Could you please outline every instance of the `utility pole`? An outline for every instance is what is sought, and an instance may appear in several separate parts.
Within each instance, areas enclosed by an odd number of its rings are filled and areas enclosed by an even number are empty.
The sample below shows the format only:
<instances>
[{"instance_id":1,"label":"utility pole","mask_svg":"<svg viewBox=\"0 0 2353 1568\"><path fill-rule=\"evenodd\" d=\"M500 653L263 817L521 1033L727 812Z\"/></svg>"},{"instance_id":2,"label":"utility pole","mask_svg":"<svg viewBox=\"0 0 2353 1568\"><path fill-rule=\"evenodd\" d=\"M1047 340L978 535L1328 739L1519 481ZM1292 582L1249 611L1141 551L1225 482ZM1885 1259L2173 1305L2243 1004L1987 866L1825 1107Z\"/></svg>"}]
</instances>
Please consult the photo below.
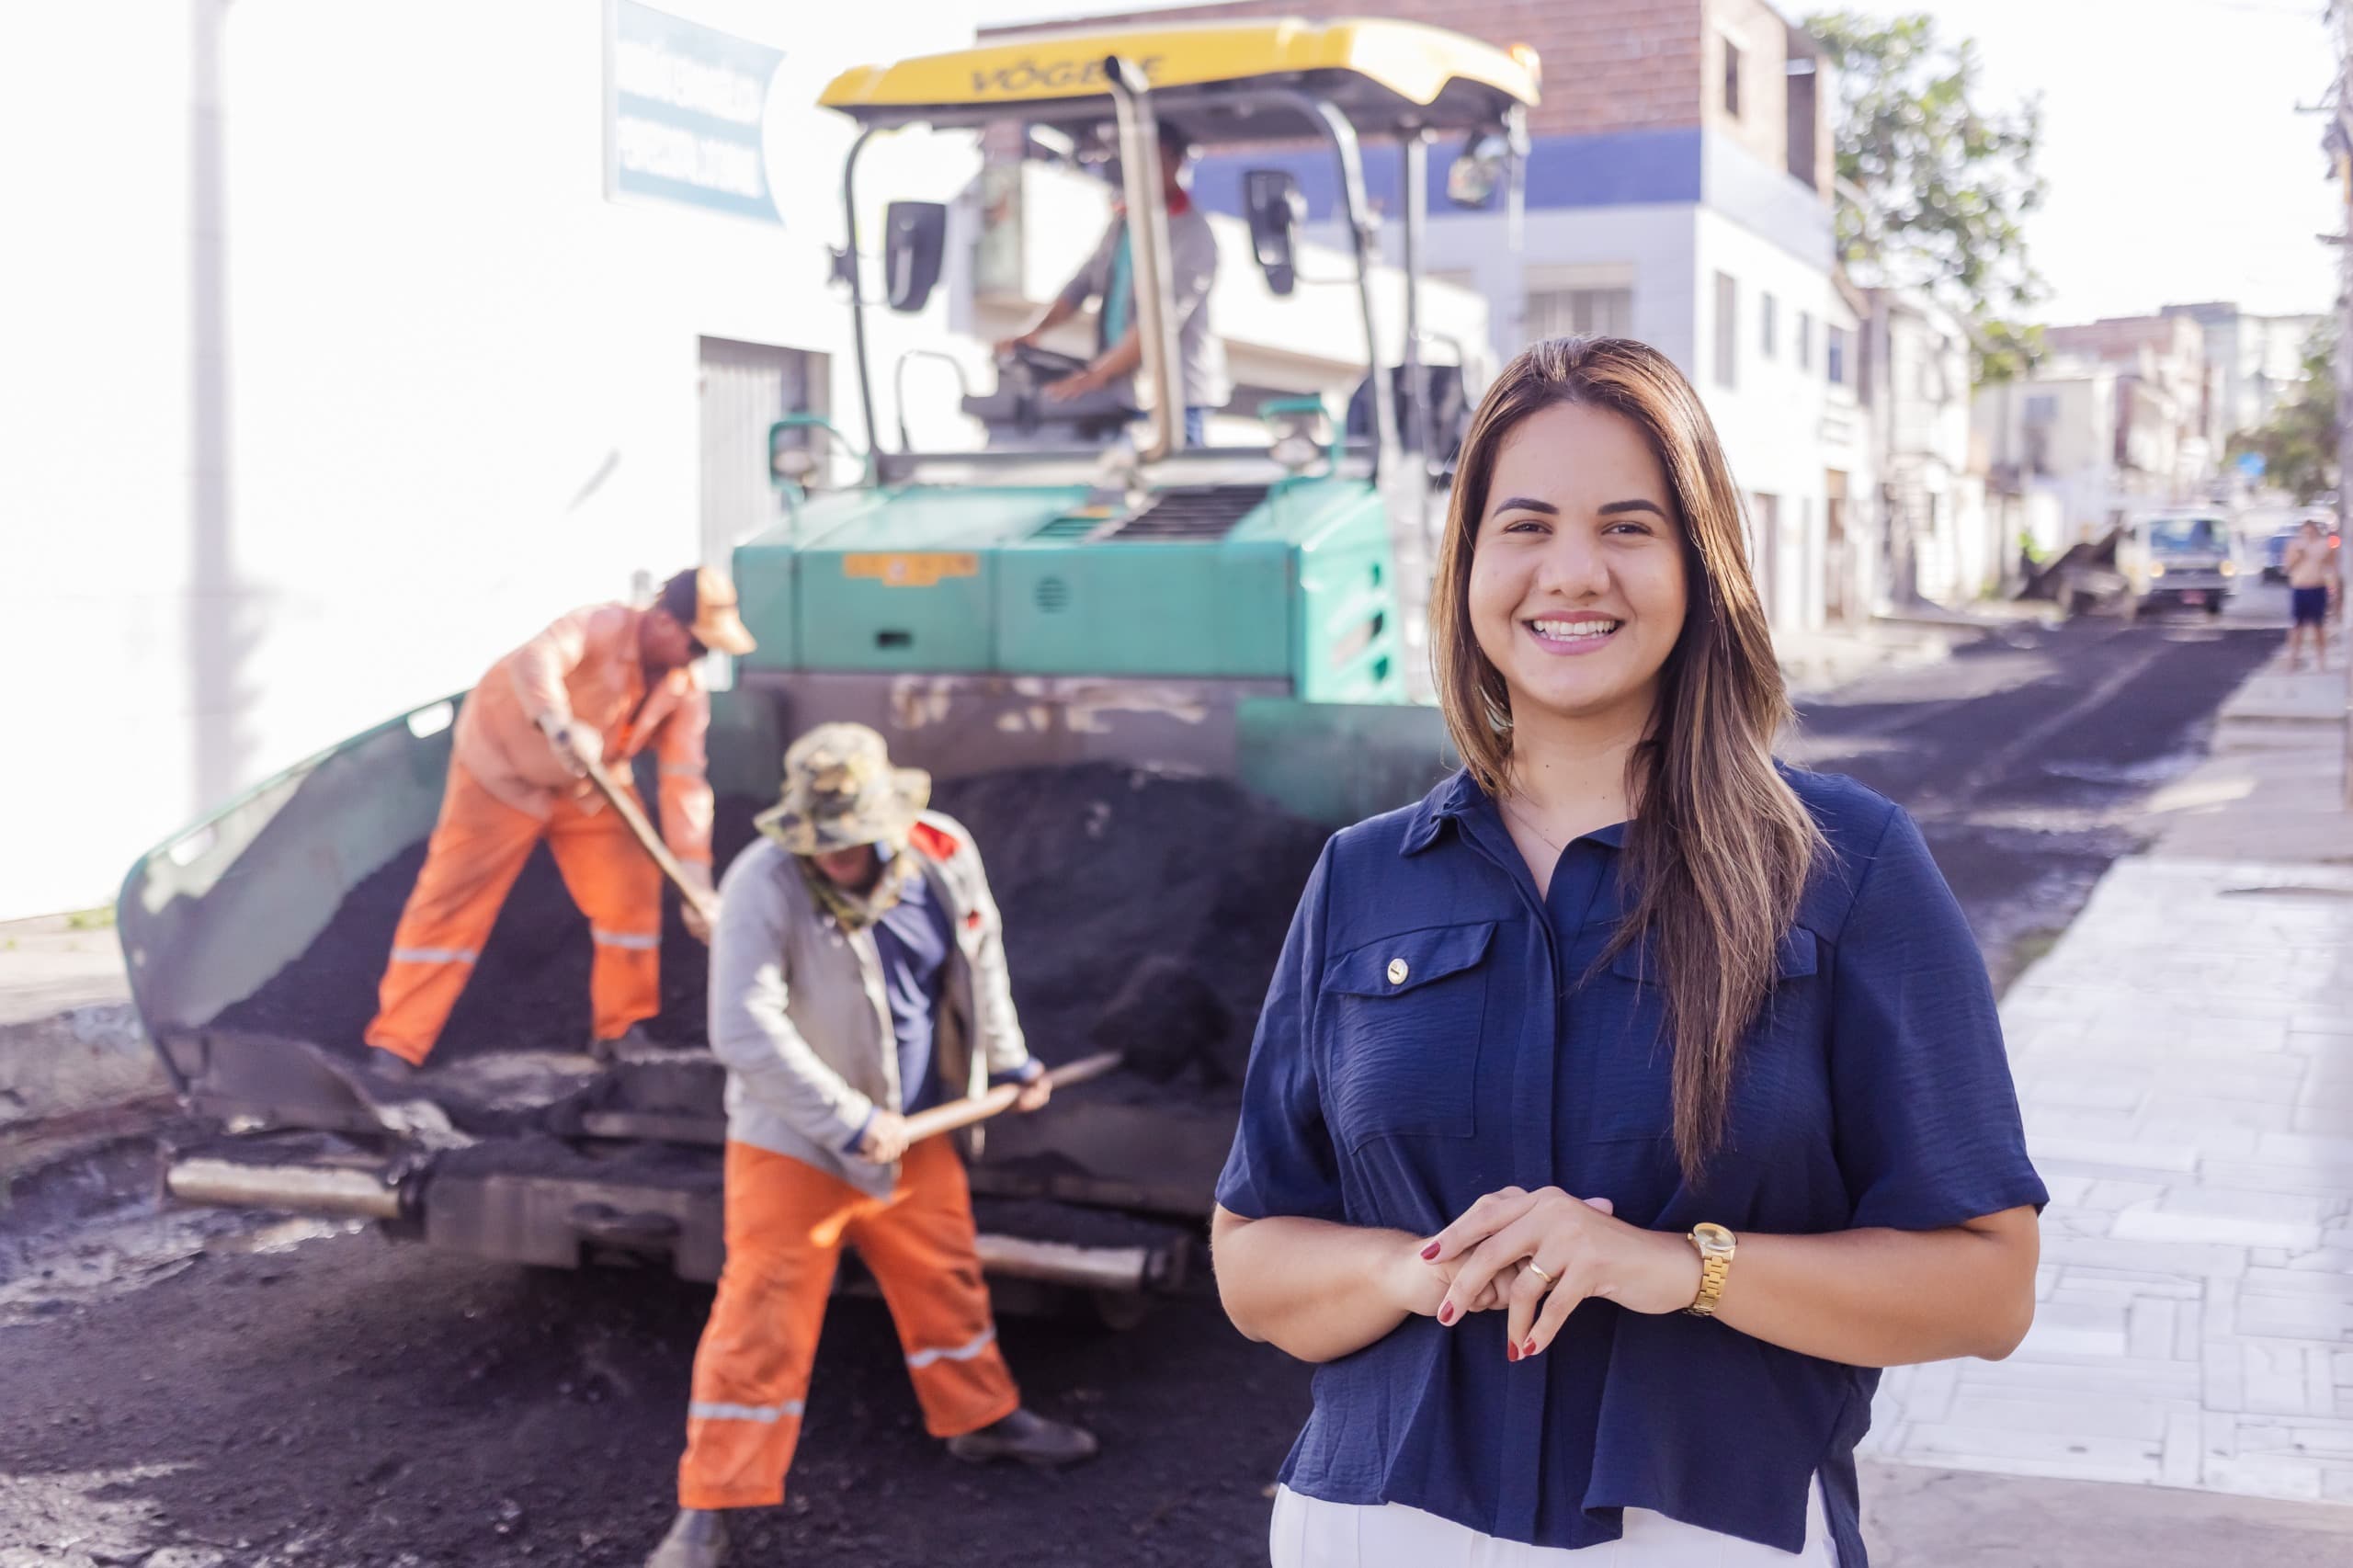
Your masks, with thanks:
<instances>
[{"instance_id":1,"label":"utility pole","mask_svg":"<svg viewBox=\"0 0 2353 1568\"><path fill-rule=\"evenodd\" d=\"M2336 530L2339 540L2353 537L2347 522L2353 522L2353 2L2331 0L2326 12L2336 59L2331 120L2323 140L2344 209L2345 227L2336 238L2340 280L2336 304L2337 333L2330 368L2336 392L2334 437L2337 461ZM2348 701L2340 789L2345 805L2353 806L2353 701ZM2340 608L2340 646L2348 631ZM2353 681L2353 657L2347 657L2349 681ZM2353 595L2340 595L2340 600L2353 599Z\"/></svg>"}]
</instances>

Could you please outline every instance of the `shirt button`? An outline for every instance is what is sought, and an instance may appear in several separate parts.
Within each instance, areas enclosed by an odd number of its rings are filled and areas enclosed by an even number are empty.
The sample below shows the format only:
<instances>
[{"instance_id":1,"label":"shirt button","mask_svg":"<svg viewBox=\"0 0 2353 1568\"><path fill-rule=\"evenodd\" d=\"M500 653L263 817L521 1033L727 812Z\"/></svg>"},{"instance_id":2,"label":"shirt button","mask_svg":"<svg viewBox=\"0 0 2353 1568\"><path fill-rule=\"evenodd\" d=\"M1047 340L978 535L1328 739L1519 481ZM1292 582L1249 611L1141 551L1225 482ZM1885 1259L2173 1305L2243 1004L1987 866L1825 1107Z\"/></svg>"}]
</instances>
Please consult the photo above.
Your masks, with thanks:
<instances>
[{"instance_id":1,"label":"shirt button","mask_svg":"<svg viewBox=\"0 0 2353 1568\"><path fill-rule=\"evenodd\" d=\"M1387 967L1387 978L1392 985L1403 984L1409 976L1409 967L1404 959L1398 958L1391 960Z\"/></svg>"}]
</instances>

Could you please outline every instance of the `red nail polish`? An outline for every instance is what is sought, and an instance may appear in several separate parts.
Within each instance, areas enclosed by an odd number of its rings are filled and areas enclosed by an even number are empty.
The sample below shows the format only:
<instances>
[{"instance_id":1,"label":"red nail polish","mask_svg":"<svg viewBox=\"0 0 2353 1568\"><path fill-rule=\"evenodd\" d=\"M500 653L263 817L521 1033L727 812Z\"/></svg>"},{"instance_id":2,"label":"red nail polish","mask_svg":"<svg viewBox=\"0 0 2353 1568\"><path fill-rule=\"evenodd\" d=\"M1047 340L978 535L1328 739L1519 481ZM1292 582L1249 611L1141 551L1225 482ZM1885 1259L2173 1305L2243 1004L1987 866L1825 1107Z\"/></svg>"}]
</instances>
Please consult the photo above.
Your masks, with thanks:
<instances>
[{"instance_id":1,"label":"red nail polish","mask_svg":"<svg viewBox=\"0 0 2353 1568\"><path fill-rule=\"evenodd\" d=\"M1531 1335L1520 1348L1520 1354L1524 1357L1533 1357L1537 1352L1536 1344Z\"/></svg>"},{"instance_id":2,"label":"red nail polish","mask_svg":"<svg viewBox=\"0 0 2353 1568\"><path fill-rule=\"evenodd\" d=\"M1453 1304L1449 1302L1442 1306L1438 1315L1438 1321L1442 1324L1449 1324L1453 1320L1456 1310Z\"/></svg>"},{"instance_id":3,"label":"red nail polish","mask_svg":"<svg viewBox=\"0 0 2353 1568\"><path fill-rule=\"evenodd\" d=\"M1519 1358L1518 1347L1507 1344L1506 1348L1506 1356L1507 1361L1517 1361Z\"/></svg>"},{"instance_id":4,"label":"red nail polish","mask_svg":"<svg viewBox=\"0 0 2353 1568\"><path fill-rule=\"evenodd\" d=\"M1420 1256L1426 1260L1435 1260L1440 1249L1440 1244L1434 1239L1421 1252Z\"/></svg>"}]
</instances>

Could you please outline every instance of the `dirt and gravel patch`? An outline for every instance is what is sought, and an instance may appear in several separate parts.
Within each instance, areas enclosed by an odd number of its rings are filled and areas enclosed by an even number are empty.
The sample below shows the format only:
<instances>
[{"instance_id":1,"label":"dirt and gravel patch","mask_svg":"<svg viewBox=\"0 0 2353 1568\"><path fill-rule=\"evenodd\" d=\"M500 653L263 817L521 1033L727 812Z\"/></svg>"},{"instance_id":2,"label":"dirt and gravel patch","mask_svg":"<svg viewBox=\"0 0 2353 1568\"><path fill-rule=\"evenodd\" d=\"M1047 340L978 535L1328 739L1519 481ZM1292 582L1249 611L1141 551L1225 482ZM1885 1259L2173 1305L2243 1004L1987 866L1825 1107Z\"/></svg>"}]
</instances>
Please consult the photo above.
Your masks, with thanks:
<instances>
[{"instance_id":1,"label":"dirt and gravel patch","mask_svg":"<svg viewBox=\"0 0 2353 1568\"><path fill-rule=\"evenodd\" d=\"M1119 980L1153 959L1176 958L1205 981L1237 1023L1213 1058L1229 1074L1237 1070L1292 911L1326 833L1222 781L1170 778L1108 765L1011 772L941 783L936 802L972 831L1004 916L1017 1005L1034 1048L1050 1062L1085 1053L1098 1013ZM437 1065L495 1051L581 1050L589 1037L587 927L542 846L517 879L435 1054ZM356 1052L403 905L424 856L415 844L351 891L324 932L259 989L212 1021L220 1027L306 1040ZM693 1046L705 1040L704 949L683 931L670 896L662 957L663 1013L649 1030L666 1043ZM714 849L722 866L752 838L751 817L766 801L722 800Z\"/></svg>"},{"instance_id":2,"label":"dirt and gravel patch","mask_svg":"<svg viewBox=\"0 0 2353 1568\"><path fill-rule=\"evenodd\" d=\"M649 1273L520 1271L394 1244L367 1232L313 1238L287 1252L202 1250L172 1276L0 1328L0 1370L11 1414L0 1434L0 1565L184 1562L403 1568L541 1562L619 1564L639 1562L667 1522L690 1363L710 1292ZM1235 1336L1209 1299L1167 1302L1138 1330L1116 1335L1073 1317L1006 1320L1003 1343L1031 1405L1097 1430L1105 1451L1091 1466L1059 1475L961 1466L925 1434L881 1304L845 1298L833 1306L787 1504L745 1515L737 1540L744 1562L856 1562L867 1568L1036 1568L1036 1564L1245 1563L1262 1553L1268 1483L1306 1409L1306 1369Z\"/></svg>"}]
</instances>

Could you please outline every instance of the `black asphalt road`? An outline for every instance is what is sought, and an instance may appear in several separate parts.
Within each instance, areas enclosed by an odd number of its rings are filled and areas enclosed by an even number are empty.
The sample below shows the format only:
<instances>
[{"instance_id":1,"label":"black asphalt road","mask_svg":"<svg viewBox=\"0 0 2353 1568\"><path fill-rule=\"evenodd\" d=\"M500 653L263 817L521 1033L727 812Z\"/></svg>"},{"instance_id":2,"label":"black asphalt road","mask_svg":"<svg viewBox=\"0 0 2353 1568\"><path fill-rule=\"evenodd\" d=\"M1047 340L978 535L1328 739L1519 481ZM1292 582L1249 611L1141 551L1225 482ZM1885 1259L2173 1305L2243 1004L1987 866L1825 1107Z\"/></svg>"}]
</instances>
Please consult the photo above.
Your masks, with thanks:
<instances>
[{"instance_id":1,"label":"black asphalt road","mask_svg":"<svg viewBox=\"0 0 2353 1568\"><path fill-rule=\"evenodd\" d=\"M1786 753L1813 768L1849 775L1911 810L1969 915L1998 983L2004 983L2074 915L2109 861L2139 846L2147 832L2139 811L2152 791L2196 762L2221 702L2279 647L2279 632L2239 616L2220 623L2197 614L2131 624L2087 619L2052 628L2027 622L1984 640L1940 664L1873 676L1807 705Z\"/></svg>"},{"instance_id":2,"label":"black asphalt road","mask_svg":"<svg viewBox=\"0 0 2353 1568\"><path fill-rule=\"evenodd\" d=\"M654 1274L529 1272L489 1267L318 1226L231 1233L153 1209L135 1149L108 1165L58 1173L0 1216L31 1255L0 1251L0 1566L321 1564L355 1567L637 1562L666 1522L690 1358L710 1293ZM1259 1563L1270 1481L1307 1405L1306 1369L1235 1336L1206 1298L1168 1302L1127 1334L1075 1319L1007 1321L1004 1343L1033 1404L1097 1429L1104 1457L1066 1476L964 1469L922 1434L885 1316L871 1301L840 1301L832 1312L790 1501L745 1519L737 1562L911 1568ZM2107 862L2136 842L2135 805L2192 759L2214 708L2276 642L2266 631L2146 623L2016 630L1935 667L1883 676L1810 705L1792 754L1892 793L1916 812L1999 971L2071 915Z\"/></svg>"}]
</instances>

